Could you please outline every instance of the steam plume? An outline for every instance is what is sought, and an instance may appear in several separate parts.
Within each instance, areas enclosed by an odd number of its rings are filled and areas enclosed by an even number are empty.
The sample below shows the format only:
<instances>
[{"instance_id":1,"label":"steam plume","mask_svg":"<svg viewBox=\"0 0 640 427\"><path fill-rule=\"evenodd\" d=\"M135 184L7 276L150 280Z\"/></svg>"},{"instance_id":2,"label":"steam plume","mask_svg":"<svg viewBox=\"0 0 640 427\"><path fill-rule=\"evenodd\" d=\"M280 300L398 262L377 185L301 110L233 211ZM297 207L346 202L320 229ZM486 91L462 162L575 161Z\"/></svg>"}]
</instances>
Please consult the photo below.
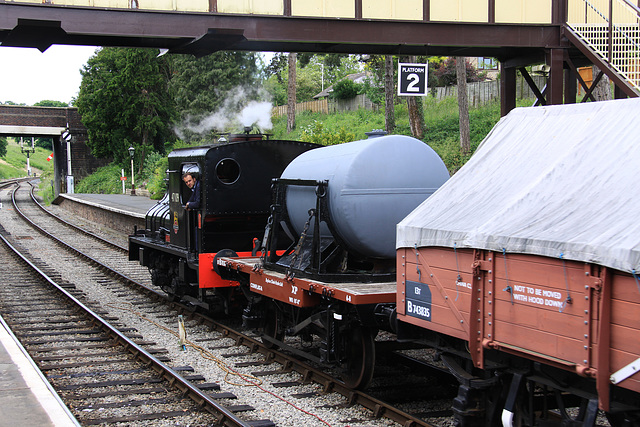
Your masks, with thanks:
<instances>
[{"instance_id":1,"label":"steam plume","mask_svg":"<svg viewBox=\"0 0 640 427\"><path fill-rule=\"evenodd\" d=\"M240 131L243 127L257 125L260 130L268 130L272 128L271 116L272 104L266 101L257 101L248 99L248 91L241 87L236 87L227 93L224 97L224 102L220 109L201 119L196 123L192 123L192 117L188 117L185 123L175 128L176 133L179 137L184 139L185 134L185 130L200 134L214 130L221 132L229 131L234 132ZM264 98L267 93L260 89L260 97Z\"/></svg>"}]
</instances>

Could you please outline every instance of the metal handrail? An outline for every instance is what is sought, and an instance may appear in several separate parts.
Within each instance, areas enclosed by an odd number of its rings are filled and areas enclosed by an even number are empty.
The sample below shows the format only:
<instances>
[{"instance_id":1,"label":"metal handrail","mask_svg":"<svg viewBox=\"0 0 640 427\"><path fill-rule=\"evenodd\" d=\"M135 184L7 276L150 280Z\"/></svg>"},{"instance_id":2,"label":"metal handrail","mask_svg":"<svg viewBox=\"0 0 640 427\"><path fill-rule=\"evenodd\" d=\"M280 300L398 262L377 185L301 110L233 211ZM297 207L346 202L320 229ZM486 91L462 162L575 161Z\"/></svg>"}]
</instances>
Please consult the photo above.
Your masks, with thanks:
<instances>
[{"instance_id":1,"label":"metal handrail","mask_svg":"<svg viewBox=\"0 0 640 427\"><path fill-rule=\"evenodd\" d=\"M628 0L611 0L607 1L587 0L568 0L569 12L566 23L576 34L582 40L604 61L636 90L640 90L640 8Z\"/></svg>"}]
</instances>

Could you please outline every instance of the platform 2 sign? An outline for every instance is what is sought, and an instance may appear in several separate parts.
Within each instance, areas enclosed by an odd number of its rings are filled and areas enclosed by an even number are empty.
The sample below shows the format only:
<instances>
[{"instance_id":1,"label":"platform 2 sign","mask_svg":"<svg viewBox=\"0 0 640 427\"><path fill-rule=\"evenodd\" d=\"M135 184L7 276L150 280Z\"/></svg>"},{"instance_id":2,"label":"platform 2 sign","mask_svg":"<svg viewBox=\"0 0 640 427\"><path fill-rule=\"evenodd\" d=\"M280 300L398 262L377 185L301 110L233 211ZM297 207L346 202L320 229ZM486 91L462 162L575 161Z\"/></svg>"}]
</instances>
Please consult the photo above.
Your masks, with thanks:
<instances>
[{"instance_id":1,"label":"platform 2 sign","mask_svg":"<svg viewBox=\"0 0 640 427\"><path fill-rule=\"evenodd\" d=\"M429 321L431 321L431 305L432 299L431 292L427 284L411 281L407 281L405 286L406 306L406 315Z\"/></svg>"},{"instance_id":2,"label":"platform 2 sign","mask_svg":"<svg viewBox=\"0 0 640 427\"><path fill-rule=\"evenodd\" d=\"M398 96L426 96L428 87L427 85L428 69L428 64L402 63L398 63Z\"/></svg>"}]
</instances>

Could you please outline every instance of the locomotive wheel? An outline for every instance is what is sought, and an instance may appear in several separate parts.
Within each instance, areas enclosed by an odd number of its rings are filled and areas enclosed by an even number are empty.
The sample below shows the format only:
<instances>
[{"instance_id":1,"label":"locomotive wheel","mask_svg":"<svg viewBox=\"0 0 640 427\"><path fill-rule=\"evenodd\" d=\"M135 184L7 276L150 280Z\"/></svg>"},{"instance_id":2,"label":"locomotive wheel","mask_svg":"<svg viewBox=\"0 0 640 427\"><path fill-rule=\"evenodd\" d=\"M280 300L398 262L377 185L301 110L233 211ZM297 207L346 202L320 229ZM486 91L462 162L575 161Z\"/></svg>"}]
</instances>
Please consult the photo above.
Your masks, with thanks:
<instances>
[{"instance_id":1,"label":"locomotive wheel","mask_svg":"<svg viewBox=\"0 0 640 427\"><path fill-rule=\"evenodd\" d=\"M284 337L284 333L281 327L281 323L282 321L280 313L274 301L268 302L268 305L265 314L265 325L263 331L263 335L277 340L282 341ZM277 344L271 342L263 339L263 344L269 349L277 347Z\"/></svg>"},{"instance_id":2,"label":"locomotive wheel","mask_svg":"<svg viewBox=\"0 0 640 427\"><path fill-rule=\"evenodd\" d=\"M368 328L359 325L350 329L344 336L343 344L346 358L346 362L343 366L343 373L342 378L346 386L355 389L366 389L371 381L373 376L375 363L375 350L374 337L372 333Z\"/></svg>"}]
</instances>

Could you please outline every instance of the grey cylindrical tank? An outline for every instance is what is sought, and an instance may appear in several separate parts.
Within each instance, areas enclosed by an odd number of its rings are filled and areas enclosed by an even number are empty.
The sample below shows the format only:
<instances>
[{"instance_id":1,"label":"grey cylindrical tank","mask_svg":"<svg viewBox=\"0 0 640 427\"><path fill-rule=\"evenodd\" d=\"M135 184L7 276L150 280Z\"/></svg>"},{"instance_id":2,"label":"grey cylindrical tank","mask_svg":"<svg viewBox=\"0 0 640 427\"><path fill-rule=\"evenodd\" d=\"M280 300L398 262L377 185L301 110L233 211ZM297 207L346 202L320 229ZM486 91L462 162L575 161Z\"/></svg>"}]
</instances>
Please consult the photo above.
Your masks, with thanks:
<instances>
[{"instance_id":1,"label":"grey cylindrical tank","mask_svg":"<svg viewBox=\"0 0 640 427\"><path fill-rule=\"evenodd\" d=\"M328 193L331 217L340 236L351 249L364 256L375 258L395 258L395 234L396 224L442 185L450 176L441 158L427 144L407 136L389 135L311 150L302 154L292 161L282 174L282 179L328 180ZM295 231L299 236L308 218L308 210L315 207L315 188L295 186L287 190L287 209ZM328 230L322 229L321 235L329 235Z\"/></svg>"}]
</instances>

